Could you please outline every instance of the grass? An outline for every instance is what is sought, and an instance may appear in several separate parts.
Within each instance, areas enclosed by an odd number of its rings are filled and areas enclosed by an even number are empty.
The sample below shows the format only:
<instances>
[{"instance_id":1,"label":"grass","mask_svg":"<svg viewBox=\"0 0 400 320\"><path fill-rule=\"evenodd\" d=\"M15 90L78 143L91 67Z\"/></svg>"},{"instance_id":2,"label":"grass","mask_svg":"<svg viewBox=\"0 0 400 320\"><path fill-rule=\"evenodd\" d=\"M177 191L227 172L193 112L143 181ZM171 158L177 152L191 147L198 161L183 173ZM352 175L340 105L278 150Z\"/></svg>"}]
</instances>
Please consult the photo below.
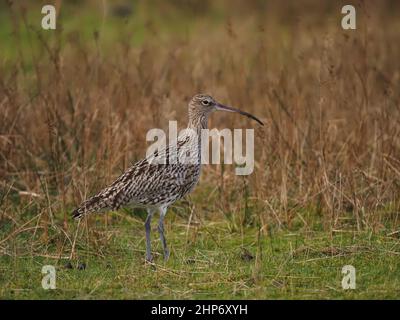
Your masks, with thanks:
<instances>
[{"instance_id":1,"label":"grass","mask_svg":"<svg viewBox=\"0 0 400 320\"><path fill-rule=\"evenodd\" d=\"M72 270L66 267L70 260L60 257L68 251L60 249L60 239L55 236L41 248L30 248L31 232L22 233L9 240L9 252L0 261L0 298L5 299L398 299L400 283L400 242L396 235L376 234L365 232L338 232L330 235L322 231L301 231L293 232L275 231L265 234L254 228L248 227L239 232L232 231L226 222L192 224L188 230L187 221L171 213L167 227L168 238L172 253L170 260L165 263L160 253L161 247L158 240L157 233L153 233L153 249L155 253L155 262L151 265L144 263L144 239L143 220L126 215L116 217L119 222L105 228L97 218L95 231L96 243L89 242L85 239L78 243L72 264ZM44 290L41 286L41 267L48 264L55 265L57 274L57 290ZM341 271L344 264L356 267L356 290L343 290L341 286L343 275ZM84 263L87 267L80 271L77 266ZM44 257L34 252L38 250L46 253ZM26 252L27 247L34 251Z\"/></svg>"},{"instance_id":2,"label":"grass","mask_svg":"<svg viewBox=\"0 0 400 320\"><path fill-rule=\"evenodd\" d=\"M307 0L299 2L199 0L179 1L130 1L131 14L123 17L112 10L115 1L60 1L57 31L40 30L40 2L15 1L0 2L0 219L0 298L144 298L319 298L334 299L395 298L399 297L400 134L399 45L399 4L392 1L360 1L354 4L357 11L357 30L343 30L340 26L342 3ZM81 201L107 185L134 161L143 157L149 144L145 139L148 129L168 127L168 120L177 120L179 129L187 124L187 101L198 92L207 92L219 101L252 112L266 124L262 129L238 115L216 114L210 118L210 128L255 128L255 167L251 176L236 176L231 165L204 165L200 184L190 198L175 204L168 214L168 239L172 249L171 259L165 264L158 255L154 265L144 265L144 212L139 210L90 217L78 226L69 215ZM45 291L40 287L43 264L57 265L57 291ZM341 290L341 267L349 264L357 268L357 290ZM158 235L154 234L154 248L159 251ZM84 271L75 267L82 263L87 265ZM74 269L65 268L69 260ZM108 4L108 11L98 4Z\"/></svg>"}]
</instances>

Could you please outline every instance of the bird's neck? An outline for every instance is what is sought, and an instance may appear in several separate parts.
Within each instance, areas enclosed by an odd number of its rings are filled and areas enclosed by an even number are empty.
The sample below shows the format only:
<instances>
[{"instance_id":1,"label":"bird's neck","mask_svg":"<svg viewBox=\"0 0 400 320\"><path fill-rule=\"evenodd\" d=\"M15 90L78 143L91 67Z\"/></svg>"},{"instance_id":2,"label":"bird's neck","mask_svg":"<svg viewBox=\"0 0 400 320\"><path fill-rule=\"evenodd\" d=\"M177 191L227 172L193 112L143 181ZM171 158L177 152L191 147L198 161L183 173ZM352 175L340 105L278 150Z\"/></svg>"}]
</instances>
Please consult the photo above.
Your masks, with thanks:
<instances>
[{"instance_id":1,"label":"bird's neck","mask_svg":"<svg viewBox=\"0 0 400 320\"><path fill-rule=\"evenodd\" d=\"M189 113L188 129L190 129L194 130L199 134L200 134L202 129L207 129L208 127L208 115L204 114L193 114Z\"/></svg>"}]
</instances>

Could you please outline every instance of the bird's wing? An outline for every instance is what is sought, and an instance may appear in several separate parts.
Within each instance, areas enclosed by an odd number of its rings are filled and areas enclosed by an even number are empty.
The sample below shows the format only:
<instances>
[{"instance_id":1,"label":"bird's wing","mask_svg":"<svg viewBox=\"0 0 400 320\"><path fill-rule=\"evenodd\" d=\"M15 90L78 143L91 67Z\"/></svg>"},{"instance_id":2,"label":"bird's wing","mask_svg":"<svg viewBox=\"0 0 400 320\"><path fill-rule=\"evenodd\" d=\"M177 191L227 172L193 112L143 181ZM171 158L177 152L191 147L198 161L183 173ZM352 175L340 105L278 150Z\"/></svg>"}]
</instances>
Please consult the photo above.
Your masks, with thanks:
<instances>
[{"instance_id":1,"label":"bird's wing","mask_svg":"<svg viewBox=\"0 0 400 320\"><path fill-rule=\"evenodd\" d=\"M79 218L88 213L109 209L115 210L126 204L133 203L147 205L152 205L157 203L161 200L166 199L179 192L179 188L185 183L185 177L186 167L178 163L169 163L171 160L171 156L175 155L175 148L180 148L188 141L184 139L183 143L178 141L177 147L169 146L158 151L146 158L136 163L130 167L109 186L104 189L94 196L83 202L72 214L74 218Z\"/></svg>"}]
</instances>

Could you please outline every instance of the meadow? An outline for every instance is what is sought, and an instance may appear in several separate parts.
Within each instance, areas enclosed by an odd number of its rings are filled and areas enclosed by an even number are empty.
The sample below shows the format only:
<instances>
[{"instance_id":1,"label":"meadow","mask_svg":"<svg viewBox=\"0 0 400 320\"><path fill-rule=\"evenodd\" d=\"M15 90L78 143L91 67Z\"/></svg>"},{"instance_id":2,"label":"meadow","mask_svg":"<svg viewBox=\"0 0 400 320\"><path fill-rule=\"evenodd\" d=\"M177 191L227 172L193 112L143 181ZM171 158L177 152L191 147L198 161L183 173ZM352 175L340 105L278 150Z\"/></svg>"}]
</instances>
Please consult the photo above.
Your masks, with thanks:
<instances>
[{"instance_id":1,"label":"meadow","mask_svg":"<svg viewBox=\"0 0 400 320\"><path fill-rule=\"evenodd\" d=\"M8 1L0 3L0 298L5 299L340 299L398 299L400 291L400 90L400 34L399 5L397 1L356 1L357 30L342 30L341 25L343 1L197 1L54 1L58 13L56 30L42 30L41 25L41 8L45 1ZM169 261L163 262L160 245L154 224L153 245L157 255L153 264L144 263L144 210L127 208L88 217L78 222L71 218L71 212L83 200L111 182L133 162L145 156L147 146L146 133L153 128L168 129L168 120L176 120L182 129L187 124L187 103L193 95L202 92L209 93L221 102L250 112L264 121L264 128L243 117L229 114L213 114L209 124L211 128L255 128L255 168L250 176L236 176L232 165L204 165L200 182L193 194L170 207L165 223L171 254ZM57 272L57 290L44 290L41 285L43 265L55 265ZM341 270L346 264L356 267L357 288L343 291Z\"/></svg>"}]
</instances>

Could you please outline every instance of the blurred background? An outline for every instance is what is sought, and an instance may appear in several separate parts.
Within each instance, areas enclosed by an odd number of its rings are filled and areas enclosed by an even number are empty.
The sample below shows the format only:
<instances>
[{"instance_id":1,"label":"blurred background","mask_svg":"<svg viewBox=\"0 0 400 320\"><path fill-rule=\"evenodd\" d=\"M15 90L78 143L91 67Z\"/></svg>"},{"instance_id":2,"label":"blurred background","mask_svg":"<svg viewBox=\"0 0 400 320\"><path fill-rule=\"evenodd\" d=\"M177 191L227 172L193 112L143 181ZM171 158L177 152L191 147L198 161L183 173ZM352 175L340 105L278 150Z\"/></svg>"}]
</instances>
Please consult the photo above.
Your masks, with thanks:
<instances>
[{"instance_id":1,"label":"blurred background","mask_svg":"<svg viewBox=\"0 0 400 320\"><path fill-rule=\"evenodd\" d=\"M6 243L17 227L36 225L34 241L63 243L65 234L72 237L75 224L70 218L70 211L86 197L93 194L115 178L134 161L144 157L148 144L145 139L148 130L154 128L168 129L168 120L177 120L181 128L186 126L188 101L195 93L206 92L222 102L253 113L267 124L263 129L243 117L226 114L213 115L209 126L220 128L255 128L255 170L251 176L235 176L233 165L206 165L200 183L190 198L176 204L171 210L169 223L187 222L191 212L203 221L225 221L232 232L253 226L263 235L274 231L321 230L331 235L339 230L397 232L399 224L400 167L400 90L400 36L399 1L353 1L357 16L357 30L341 29L341 8L349 1L221 1L198 0L148 1L0 1L0 231ZM52 2L57 7L57 30L41 29L41 6ZM108 214L89 217L85 224L109 227L124 220L120 214ZM142 210L126 211L127 216L144 217ZM91 231L86 234L89 243L98 239ZM18 250L25 251L23 241ZM56 248L69 252L69 247Z\"/></svg>"},{"instance_id":2,"label":"blurred background","mask_svg":"<svg viewBox=\"0 0 400 320\"><path fill-rule=\"evenodd\" d=\"M231 166L207 166L200 196L221 198L220 202L206 201L205 212L212 215L246 213L245 203L261 212L260 220L290 226L298 217L299 208L318 213L329 228L335 228L344 223L356 224L357 228L382 226L387 219L397 218L399 173L399 93L397 89L399 82L399 25L397 1L357 2L357 30L344 30L340 27L342 3L329 1L205 1L189 0L184 1L56 1L57 30L43 30L41 8L45 1L6 1L1 3L0 12L1 49L0 53L1 153L0 169L3 207L32 201L28 193L47 194L55 215L62 215L117 175L134 160L143 157L146 148L145 133L153 127L167 128L169 120L178 120L182 128L186 125L186 105L191 96L199 92L207 92L221 101L252 112L267 122L266 129L256 128L256 166L254 174L248 177L236 177ZM239 117L219 115L212 117L211 125L221 128L254 126ZM27 191L29 196L21 196L21 191Z\"/></svg>"}]
</instances>

